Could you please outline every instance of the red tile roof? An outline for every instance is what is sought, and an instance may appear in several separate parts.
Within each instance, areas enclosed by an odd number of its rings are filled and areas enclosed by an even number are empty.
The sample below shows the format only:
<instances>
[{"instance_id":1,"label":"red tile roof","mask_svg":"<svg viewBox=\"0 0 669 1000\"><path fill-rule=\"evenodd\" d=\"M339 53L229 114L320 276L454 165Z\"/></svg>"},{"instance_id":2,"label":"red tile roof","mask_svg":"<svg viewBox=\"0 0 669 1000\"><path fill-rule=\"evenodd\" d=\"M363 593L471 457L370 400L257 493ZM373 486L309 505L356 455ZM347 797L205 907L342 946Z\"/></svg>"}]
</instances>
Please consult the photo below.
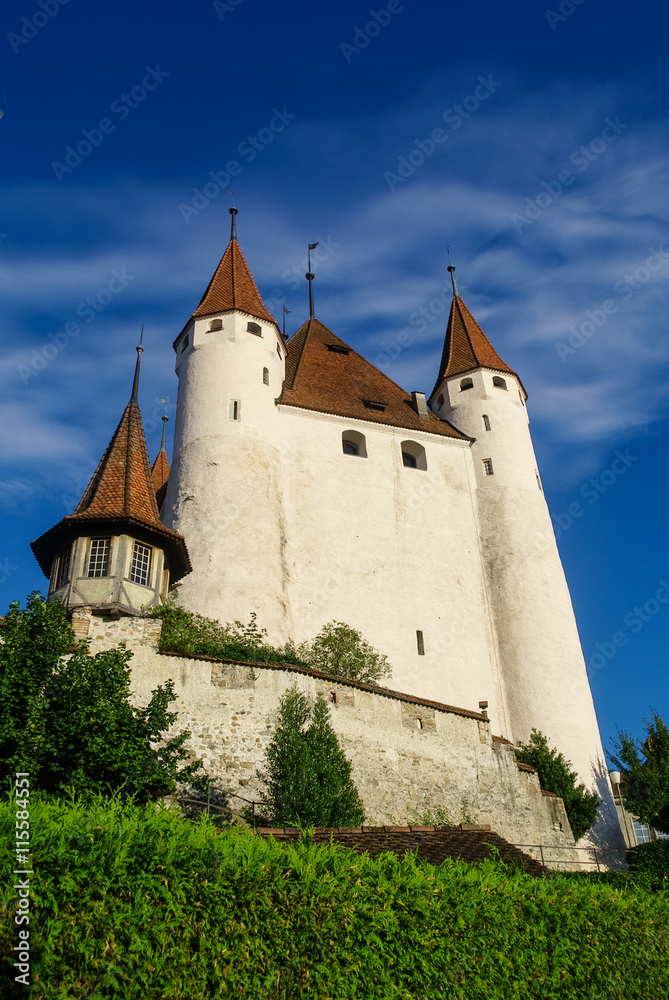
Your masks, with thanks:
<instances>
[{"instance_id":1,"label":"red tile roof","mask_svg":"<svg viewBox=\"0 0 669 1000\"><path fill-rule=\"evenodd\" d=\"M165 496L170 471L170 467L166 452L161 448L151 468L151 474L158 507L160 509Z\"/></svg>"},{"instance_id":2,"label":"red tile roof","mask_svg":"<svg viewBox=\"0 0 669 1000\"><path fill-rule=\"evenodd\" d=\"M453 299L447 327L438 378L433 391L433 394L444 379L483 367L519 377L500 357L459 295L455 295Z\"/></svg>"},{"instance_id":3,"label":"red tile roof","mask_svg":"<svg viewBox=\"0 0 669 1000\"><path fill-rule=\"evenodd\" d=\"M235 309L242 311L277 326L276 321L265 306L237 240L232 238L193 316L199 317Z\"/></svg>"},{"instance_id":4,"label":"red tile roof","mask_svg":"<svg viewBox=\"0 0 669 1000\"><path fill-rule=\"evenodd\" d=\"M413 430L418 430L468 441L468 438L451 425L431 414L426 418L421 418L415 409L412 397L315 318L307 320L287 343L286 375L280 400L282 404Z\"/></svg>"}]
</instances>

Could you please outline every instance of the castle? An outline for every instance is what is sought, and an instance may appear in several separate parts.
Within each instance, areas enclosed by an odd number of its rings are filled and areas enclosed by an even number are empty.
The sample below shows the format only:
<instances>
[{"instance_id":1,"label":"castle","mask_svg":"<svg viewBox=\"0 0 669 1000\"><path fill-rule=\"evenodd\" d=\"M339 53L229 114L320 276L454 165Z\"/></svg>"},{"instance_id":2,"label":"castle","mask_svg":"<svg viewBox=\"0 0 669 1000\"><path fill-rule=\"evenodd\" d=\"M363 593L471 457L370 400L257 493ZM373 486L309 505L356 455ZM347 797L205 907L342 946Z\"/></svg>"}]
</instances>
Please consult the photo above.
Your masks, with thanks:
<instances>
[{"instance_id":1,"label":"castle","mask_svg":"<svg viewBox=\"0 0 669 1000\"><path fill-rule=\"evenodd\" d=\"M500 357L460 297L451 266L453 296L441 360L431 392L405 392L315 317L309 273L310 317L288 340L265 306L237 240L233 208L231 239L199 304L173 343L179 383L172 468L163 446L150 468L138 405L139 355L131 399L78 508L34 542L32 548L49 581L49 595L74 611L87 608L104 617L135 616L177 587L181 605L224 623L256 612L274 645L311 639L333 618L356 627L394 665L389 687L430 702L480 713L505 741L526 740L534 726L571 760L582 781L602 798L599 842L618 847L620 836L575 619L529 432L526 393L520 378Z\"/></svg>"}]
</instances>

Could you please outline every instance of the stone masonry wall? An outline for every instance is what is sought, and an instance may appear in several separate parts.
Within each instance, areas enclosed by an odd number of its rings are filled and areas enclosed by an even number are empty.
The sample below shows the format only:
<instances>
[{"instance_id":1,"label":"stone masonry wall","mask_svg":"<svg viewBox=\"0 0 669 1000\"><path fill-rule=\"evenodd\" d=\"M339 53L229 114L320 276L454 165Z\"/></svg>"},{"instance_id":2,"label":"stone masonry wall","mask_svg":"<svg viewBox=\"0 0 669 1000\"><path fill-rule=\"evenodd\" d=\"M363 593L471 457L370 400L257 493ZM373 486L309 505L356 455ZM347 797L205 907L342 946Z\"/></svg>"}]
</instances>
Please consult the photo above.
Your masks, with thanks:
<instances>
[{"instance_id":1,"label":"stone masonry wall","mask_svg":"<svg viewBox=\"0 0 669 1000\"><path fill-rule=\"evenodd\" d=\"M562 799L542 794L536 773L517 767L512 745L492 738L490 724L483 714L455 708L289 666L244 664L158 653L159 621L139 618L104 619L79 611L76 626L78 636L91 638L92 653L124 641L133 652L132 667L133 698L136 704L146 704L155 686L173 678L177 697L178 728L191 731L188 747L194 758L200 758L219 791L228 793L230 808L242 809L245 804L231 794L258 801L264 788L256 772L263 767L266 749L275 729L280 697L294 684L313 702L321 694L329 704L333 726L352 765L353 777L361 795L368 825L406 824L427 810L446 809L451 822L485 824L514 844L574 845Z\"/></svg>"}]
</instances>

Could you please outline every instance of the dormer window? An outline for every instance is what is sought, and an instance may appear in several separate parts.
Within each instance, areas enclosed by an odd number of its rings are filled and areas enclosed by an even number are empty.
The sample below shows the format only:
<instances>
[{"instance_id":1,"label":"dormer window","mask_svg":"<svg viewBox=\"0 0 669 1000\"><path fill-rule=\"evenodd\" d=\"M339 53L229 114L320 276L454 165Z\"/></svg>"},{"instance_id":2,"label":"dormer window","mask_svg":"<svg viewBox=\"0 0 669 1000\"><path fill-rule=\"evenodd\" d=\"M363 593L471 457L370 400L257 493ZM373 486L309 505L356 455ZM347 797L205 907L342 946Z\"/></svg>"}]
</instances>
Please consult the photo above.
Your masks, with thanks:
<instances>
[{"instance_id":1,"label":"dormer window","mask_svg":"<svg viewBox=\"0 0 669 1000\"><path fill-rule=\"evenodd\" d=\"M493 381L493 386L507 390L507 384L504 378L500 376L494 376L492 381Z\"/></svg>"},{"instance_id":2,"label":"dormer window","mask_svg":"<svg viewBox=\"0 0 669 1000\"><path fill-rule=\"evenodd\" d=\"M223 328L223 324L222 319L212 319L209 324L207 332L211 332L220 330Z\"/></svg>"},{"instance_id":3,"label":"dormer window","mask_svg":"<svg viewBox=\"0 0 669 1000\"><path fill-rule=\"evenodd\" d=\"M334 344L327 344L328 351L344 355L350 355L350 349L342 345Z\"/></svg>"},{"instance_id":4,"label":"dormer window","mask_svg":"<svg viewBox=\"0 0 669 1000\"><path fill-rule=\"evenodd\" d=\"M380 412L385 412L387 404L383 402L370 400L363 400L364 406L368 409Z\"/></svg>"},{"instance_id":5,"label":"dormer window","mask_svg":"<svg viewBox=\"0 0 669 1000\"><path fill-rule=\"evenodd\" d=\"M473 380L470 378L466 378L461 381L459 385L460 391L465 391L473 388Z\"/></svg>"},{"instance_id":6,"label":"dormer window","mask_svg":"<svg viewBox=\"0 0 669 1000\"><path fill-rule=\"evenodd\" d=\"M88 577L108 577L109 563L110 538L92 538L88 566Z\"/></svg>"},{"instance_id":7,"label":"dormer window","mask_svg":"<svg viewBox=\"0 0 669 1000\"><path fill-rule=\"evenodd\" d=\"M260 325L254 322L247 322L247 332L254 334L254 335L262 337L262 329Z\"/></svg>"}]
</instances>

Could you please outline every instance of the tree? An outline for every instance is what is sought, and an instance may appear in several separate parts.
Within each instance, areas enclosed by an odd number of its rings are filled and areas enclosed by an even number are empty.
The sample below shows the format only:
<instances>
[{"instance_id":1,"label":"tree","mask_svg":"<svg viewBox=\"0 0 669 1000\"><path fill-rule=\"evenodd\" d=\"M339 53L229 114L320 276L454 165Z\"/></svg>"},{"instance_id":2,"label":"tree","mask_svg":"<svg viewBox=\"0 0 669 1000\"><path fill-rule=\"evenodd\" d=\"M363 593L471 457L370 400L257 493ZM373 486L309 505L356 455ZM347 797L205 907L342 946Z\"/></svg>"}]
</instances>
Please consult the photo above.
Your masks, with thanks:
<instances>
[{"instance_id":1,"label":"tree","mask_svg":"<svg viewBox=\"0 0 669 1000\"><path fill-rule=\"evenodd\" d=\"M319 696L312 710L304 694L295 685L281 697L277 729L267 751L266 771L258 776L265 782L267 789L262 802L269 814L269 821L278 826L307 825L331 827L340 826L360 826L364 820L363 805L351 776L351 765L340 746L330 721L329 709L323 698Z\"/></svg>"},{"instance_id":2,"label":"tree","mask_svg":"<svg viewBox=\"0 0 669 1000\"><path fill-rule=\"evenodd\" d=\"M57 794L67 789L107 793L121 789L142 802L172 792L177 782L190 781L201 785L205 779L199 760L180 768L189 755L184 747L188 731L165 741L162 736L178 716L167 708L175 698L172 681L155 689L148 705L140 709L130 705L130 652L122 648L90 655L86 641L74 646L76 640L63 607L56 602L47 604L38 594L31 594L24 610L14 601L2 623L0 634L0 781L17 771L30 772L31 788Z\"/></svg>"},{"instance_id":3,"label":"tree","mask_svg":"<svg viewBox=\"0 0 669 1000\"><path fill-rule=\"evenodd\" d=\"M559 795L563 800L574 838L577 842L596 822L599 799L595 793L588 792L583 784L576 785L578 774L571 770L571 762L567 761L556 749L550 748L546 737L536 729L532 729L529 742L525 744L521 742L517 743L516 758L521 762L534 767L538 775L541 789Z\"/></svg>"},{"instance_id":4,"label":"tree","mask_svg":"<svg viewBox=\"0 0 669 1000\"><path fill-rule=\"evenodd\" d=\"M626 808L643 822L664 833L669 833L669 730L658 714L653 711L653 721L644 720L645 738L643 742L635 740L630 734L619 730L617 739L611 741L616 753L609 756L621 772Z\"/></svg>"},{"instance_id":5,"label":"tree","mask_svg":"<svg viewBox=\"0 0 669 1000\"><path fill-rule=\"evenodd\" d=\"M333 620L324 626L315 639L299 646L297 651L299 656L312 668L347 679L376 685L381 678L392 674L392 668L385 656L373 648L362 636L360 632L344 623Z\"/></svg>"}]
</instances>

